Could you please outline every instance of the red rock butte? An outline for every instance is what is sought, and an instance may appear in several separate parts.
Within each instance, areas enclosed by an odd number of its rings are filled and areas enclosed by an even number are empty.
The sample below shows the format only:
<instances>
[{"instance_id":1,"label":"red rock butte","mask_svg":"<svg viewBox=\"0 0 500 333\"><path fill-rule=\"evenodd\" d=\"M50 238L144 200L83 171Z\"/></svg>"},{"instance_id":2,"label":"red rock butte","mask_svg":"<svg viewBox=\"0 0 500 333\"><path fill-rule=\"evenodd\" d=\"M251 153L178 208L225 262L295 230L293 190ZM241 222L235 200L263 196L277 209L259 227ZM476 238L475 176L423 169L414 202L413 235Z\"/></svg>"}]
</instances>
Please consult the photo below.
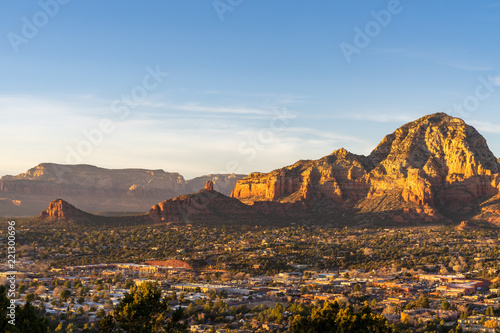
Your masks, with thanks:
<instances>
[{"instance_id":1,"label":"red rock butte","mask_svg":"<svg viewBox=\"0 0 500 333\"><path fill-rule=\"evenodd\" d=\"M82 215L86 215L88 213L83 212L67 202L61 199L56 199L49 204L48 208L39 215L39 217L44 218L66 219L71 218L77 217Z\"/></svg>"},{"instance_id":2,"label":"red rock butte","mask_svg":"<svg viewBox=\"0 0 500 333\"><path fill-rule=\"evenodd\" d=\"M468 125L462 120L443 113L438 113L423 117L415 121L406 124L384 138L369 156L355 155L342 148L318 160L307 160L267 173L253 173L237 182L231 196L252 205L268 202L290 203L305 202L309 207L326 199L347 209L356 209L358 213L370 213L387 212L402 215L394 219L398 222L402 222L406 219L422 219L429 222L443 220L443 215L468 214L480 208L481 202L498 194L500 179L499 175L500 169L499 163L488 147L485 140L473 127Z\"/></svg>"}]
</instances>

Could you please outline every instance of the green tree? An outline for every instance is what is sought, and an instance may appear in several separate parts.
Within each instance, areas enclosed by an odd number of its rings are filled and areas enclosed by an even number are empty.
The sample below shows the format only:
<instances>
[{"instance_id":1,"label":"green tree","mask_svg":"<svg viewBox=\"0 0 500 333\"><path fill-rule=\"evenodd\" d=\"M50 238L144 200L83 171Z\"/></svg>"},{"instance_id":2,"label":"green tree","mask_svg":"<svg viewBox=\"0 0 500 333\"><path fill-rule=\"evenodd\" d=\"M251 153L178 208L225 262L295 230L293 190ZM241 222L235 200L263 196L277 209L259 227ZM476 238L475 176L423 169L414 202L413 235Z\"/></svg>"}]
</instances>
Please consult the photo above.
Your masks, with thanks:
<instances>
[{"instance_id":1,"label":"green tree","mask_svg":"<svg viewBox=\"0 0 500 333\"><path fill-rule=\"evenodd\" d=\"M494 310L493 307L491 307L491 306L487 308L485 312L485 315L488 316L495 316Z\"/></svg>"},{"instance_id":2,"label":"green tree","mask_svg":"<svg viewBox=\"0 0 500 333\"><path fill-rule=\"evenodd\" d=\"M430 306L430 302L428 298L424 295L421 295L417 300L417 304L419 308L429 308Z\"/></svg>"},{"instance_id":3,"label":"green tree","mask_svg":"<svg viewBox=\"0 0 500 333\"><path fill-rule=\"evenodd\" d=\"M156 283L147 282L138 286L132 287L119 302L112 313L102 318L100 322L101 328L101 332L129 332L133 333L180 332L187 332L187 325L179 322L183 316L182 310L171 312L167 302L168 298L161 298L161 290Z\"/></svg>"},{"instance_id":4,"label":"green tree","mask_svg":"<svg viewBox=\"0 0 500 333\"><path fill-rule=\"evenodd\" d=\"M23 307L16 306L14 311L16 315L15 320L15 326L8 323L11 318L7 317L8 307L10 306L10 302L6 294L7 289L3 284L0 288L0 332L13 333L44 333L48 332L48 319L38 315L35 308L30 303L26 303Z\"/></svg>"},{"instance_id":5,"label":"green tree","mask_svg":"<svg viewBox=\"0 0 500 333\"><path fill-rule=\"evenodd\" d=\"M106 312L102 309L100 309L96 311L96 317L100 319L105 317L106 316Z\"/></svg>"},{"instance_id":6,"label":"green tree","mask_svg":"<svg viewBox=\"0 0 500 333\"><path fill-rule=\"evenodd\" d=\"M65 302L71 295L71 291L69 289L65 289L60 292L60 298L64 300Z\"/></svg>"},{"instance_id":7,"label":"green tree","mask_svg":"<svg viewBox=\"0 0 500 333\"><path fill-rule=\"evenodd\" d=\"M341 307L337 301L331 302L326 301L322 307L313 308L309 314L303 315L297 315L292 319L290 332L297 333L332 332L355 333L368 333L372 332L385 333L392 333L393 329L383 315L376 314L372 313L370 308L365 306L357 313L352 306L346 307Z\"/></svg>"},{"instance_id":8,"label":"green tree","mask_svg":"<svg viewBox=\"0 0 500 333\"><path fill-rule=\"evenodd\" d=\"M444 310L450 310L451 306L449 302L449 301L446 300L441 303L441 308Z\"/></svg>"},{"instance_id":9,"label":"green tree","mask_svg":"<svg viewBox=\"0 0 500 333\"><path fill-rule=\"evenodd\" d=\"M36 295L33 293L28 293L27 295L26 293L25 300L26 302L31 303L36 299Z\"/></svg>"},{"instance_id":10,"label":"green tree","mask_svg":"<svg viewBox=\"0 0 500 333\"><path fill-rule=\"evenodd\" d=\"M193 303L190 303L186 311L186 314L188 317L194 315L196 313L196 309Z\"/></svg>"}]
</instances>

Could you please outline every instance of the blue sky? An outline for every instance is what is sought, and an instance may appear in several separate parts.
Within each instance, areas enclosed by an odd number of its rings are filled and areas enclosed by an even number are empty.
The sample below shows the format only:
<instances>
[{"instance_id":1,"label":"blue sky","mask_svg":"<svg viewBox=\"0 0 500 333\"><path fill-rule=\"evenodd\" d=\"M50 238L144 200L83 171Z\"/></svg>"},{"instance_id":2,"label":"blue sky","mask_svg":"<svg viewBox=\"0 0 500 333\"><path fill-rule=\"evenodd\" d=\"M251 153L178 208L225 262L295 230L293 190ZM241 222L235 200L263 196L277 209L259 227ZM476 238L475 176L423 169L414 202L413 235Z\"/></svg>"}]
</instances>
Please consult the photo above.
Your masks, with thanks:
<instances>
[{"instance_id":1,"label":"blue sky","mask_svg":"<svg viewBox=\"0 0 500 333\"><path fill-rule=\"evenodd\" d=\"M433 112L447 112L462 118L482 132L495 155L500 156L500 47L500 4L495 1L378 1L212 0L110 1L43 0L19 2L10 1L0 4L0 132L1 147L0 175L20 173L42 162L91 164L111 168L141 167L181 173L187 178L210 173L269 171L302 159L316 159L342 147L359 154L368 154L383 137L404 123ZM356 49L355 53L345 55L345 45Z\"/></svg>"}]
</instances>

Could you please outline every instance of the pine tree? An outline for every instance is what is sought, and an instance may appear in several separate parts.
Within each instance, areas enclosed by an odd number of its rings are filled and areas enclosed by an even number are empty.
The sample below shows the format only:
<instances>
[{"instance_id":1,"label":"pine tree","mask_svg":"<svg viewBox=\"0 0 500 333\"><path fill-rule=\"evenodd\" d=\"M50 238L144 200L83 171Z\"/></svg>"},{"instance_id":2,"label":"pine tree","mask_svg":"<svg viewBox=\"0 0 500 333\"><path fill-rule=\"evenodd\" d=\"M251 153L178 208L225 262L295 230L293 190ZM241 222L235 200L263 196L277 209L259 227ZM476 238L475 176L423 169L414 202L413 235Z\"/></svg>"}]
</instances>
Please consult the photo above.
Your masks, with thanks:
<instances>
[{"instance_id":1,"label":"pine tree","mask_svg":"<svg viewBox=\"0 0 500 333\"><path fill-rule=\"evenodd\" d=\"M114 309L112 313L105 316L100 320L100 332L132 332L148 333L165 332L177 332L182 333L187 332L187 325L180 322L183 317L183 313L182 308L172 312L168 304L168 298L161 298L161 290L156 283L147 282L137 286L132 287L128 293L127 292Z\"/></svg>"}]
</instances>

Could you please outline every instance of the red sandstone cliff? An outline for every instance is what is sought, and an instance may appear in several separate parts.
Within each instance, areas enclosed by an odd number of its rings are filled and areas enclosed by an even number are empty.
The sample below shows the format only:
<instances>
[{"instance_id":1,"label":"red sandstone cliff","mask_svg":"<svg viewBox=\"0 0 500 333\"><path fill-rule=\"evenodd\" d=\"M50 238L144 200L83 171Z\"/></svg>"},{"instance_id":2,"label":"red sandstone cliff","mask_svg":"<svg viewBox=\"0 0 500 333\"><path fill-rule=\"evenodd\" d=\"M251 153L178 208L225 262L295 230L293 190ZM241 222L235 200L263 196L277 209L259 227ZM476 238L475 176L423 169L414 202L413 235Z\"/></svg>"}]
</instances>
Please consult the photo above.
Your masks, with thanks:
<instances>
[{"instance_id":1,"label":"red sandstone cliff","mask_svg":"<svg viewBox=\"0 0 500 333\"><path fill-rule=\"evenodd\" d=\"M348 152L344 149L340 149L317 161L300 161L291 166L280 169L267 174L259 173L252 173L248 177L238 181L231 196L237 198L246 203L252 203L258 201L269 201L286 202L307 201L315 199L327 198L336 202L342 202L352 200L357 200L365 196L369 188L363 178L373 167L370 160L363 156L356 155Z\"/></svg>"},{"instance_id":2,"label":"red sandstone cliff","mask_svg":"<svg viewBox=\"0 0 500 333\"><path fill-rule=\"evenodd\" d=\"M400 222L406 219L421 219L427 221L443 220L443 216L451 216L470 213L477 209L482 202L498 193L500 165L489 149L484 138L473 128L460 119L441 113L426 116L404 125L391 134L386 136L368 157L351 154L343 149L335 151L330 155L314 161L300 161L293 165L267 173L254 173L237 182L231 196L249 204L254 204L262 202L293 203L302 202L312 206L325 199L346 209L353 209L360 213L389 213L400 216L395 220Z\"/></svg>"}]
</instances>

